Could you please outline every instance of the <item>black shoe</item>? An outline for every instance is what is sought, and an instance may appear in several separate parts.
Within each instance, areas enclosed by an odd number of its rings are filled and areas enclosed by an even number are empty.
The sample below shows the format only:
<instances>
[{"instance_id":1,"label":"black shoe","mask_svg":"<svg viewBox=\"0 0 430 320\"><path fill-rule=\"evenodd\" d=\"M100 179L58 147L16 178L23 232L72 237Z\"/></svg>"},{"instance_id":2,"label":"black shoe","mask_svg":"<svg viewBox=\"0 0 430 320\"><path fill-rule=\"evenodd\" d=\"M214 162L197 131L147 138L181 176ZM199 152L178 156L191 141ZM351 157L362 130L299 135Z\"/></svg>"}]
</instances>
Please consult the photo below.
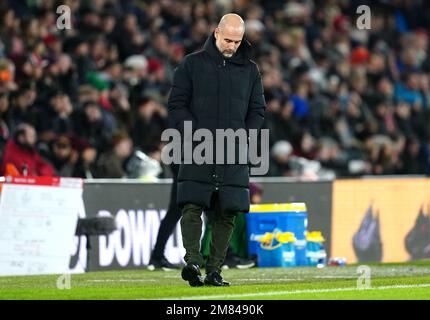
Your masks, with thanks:
<instances>
[{"instance_id":1,"label":"black shoe","mask_svg":"<svg viewBox=\"0 0 430 320\"><path fill-rule=\"evenodd\" d=\"M218 286L228 286L231 284L228 282L224 281L219 272L215 271L213 271L209 273L205 276L204 283L205 285Z\"/></svg>"},{"instance_id":2,"label":"black shoe","mask_svg":"<svg viewBox=\"0 0 430 320\"><path fill-rule=\"evenodd\" d=\"M181 266L170 263L167 259L163 257L164 258L158 259L151 258L149 264L147 265L147 269L151 271L153 271L157 269L161 269L165 271L170 271L180 269L180 267Z\"/></svg>"},{"instance_id":3,"label":"black shoe","mask_svg":"<svg viewBox=\"0 0 430 320\"><path fill-rule=\"evenodd\" d=\"M182 270L182 271L181 275L183 280L188 281L190 286L194 287L203 286L204 284L201 278L201 274L200 270L198 266L193 264L187 264Z\"/></svg>"},{"instance_id":4,"label":"black shoe","mask_svg":"<svg viewBox=\"0 0 430 320\"><path fill-rule=\"evenodd\" d=\"M231 258L226 259L221 268L225 270L233 268L244 269L248 269L253 267L257 264L256 263L254 259L244 259L236 256Z\"/></svg>"}]
</instances>

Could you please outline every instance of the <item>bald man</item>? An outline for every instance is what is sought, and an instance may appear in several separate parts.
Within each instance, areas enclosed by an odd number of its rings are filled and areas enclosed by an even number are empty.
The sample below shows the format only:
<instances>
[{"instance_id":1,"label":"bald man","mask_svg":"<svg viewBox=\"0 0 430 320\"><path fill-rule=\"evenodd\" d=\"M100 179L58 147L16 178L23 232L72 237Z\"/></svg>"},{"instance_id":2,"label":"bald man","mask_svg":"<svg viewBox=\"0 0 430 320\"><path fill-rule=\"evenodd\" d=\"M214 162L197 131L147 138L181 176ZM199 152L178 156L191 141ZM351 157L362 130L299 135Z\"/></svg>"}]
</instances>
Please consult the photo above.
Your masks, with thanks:
<instances>
[{"instance_id":1,"label":"bald man","mask_svg":"<svg viewBox=\"0 0 430 320\"><path fill-rule=\"evenodd\" d=\"M172 86L168 101L169 117L172 126L176 128L182 133L183 139L189 138L184 136L187 120L192 126L192 130L208 129L214 137L213 162L196 163L193 158L191 164L182 162L179 168L177 187L177 201L182 213L181 224L183 244L186 251L184 258L187 264L182 270L182 278L192 286L200 286L204 285L223 286L229 285L221 276L221 265L224 260L234 225L235 216L240 212L248 212L250 204L249 193L249 164L239 163L238 154L242 142L235 140L235 163L227 163L227 148L220 150L216 149L217 142L216 129L246 130L255 129L259 130L263 124L266 105L260 73L257 66L249 57L250 43L244 38L245 24L238 14L226 14L220 21L217 27L207 39L202 50L188 55L181 62L175 70ZM200 243L202 228L202 210L215 210L209 256L206 264L200 252ZM206 276L203 282L200 269L204 264L206 268ZM224 152L224 161L216 161L218 152Z\"/></svg>"},{"instance_id":2,"label":"bald man","mask_svg":"<svg viewBox=\"0 0 430 320\"><path fill-rule=\"evenodd\" d=\"M35 146L37 141L37 133L32 125L25 123L20 123L15 129L12 139L8 140L4 148L2 160L0 166L0 174L5 175L8 165L13 165L21 175L40 176L52 176L55 174L54 169L51 165L42 158Z\"/></svg>"}]
</instances>

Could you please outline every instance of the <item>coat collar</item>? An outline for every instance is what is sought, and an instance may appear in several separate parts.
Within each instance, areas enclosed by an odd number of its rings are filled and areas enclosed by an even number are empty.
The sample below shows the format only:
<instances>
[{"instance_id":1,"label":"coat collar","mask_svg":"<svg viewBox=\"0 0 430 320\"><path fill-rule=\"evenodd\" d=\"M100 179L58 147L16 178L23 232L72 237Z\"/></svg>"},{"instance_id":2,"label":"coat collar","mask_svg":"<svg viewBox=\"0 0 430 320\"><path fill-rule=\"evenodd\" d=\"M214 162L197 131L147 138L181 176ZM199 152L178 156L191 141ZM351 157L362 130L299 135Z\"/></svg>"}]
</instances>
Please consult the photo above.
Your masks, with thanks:
<instances>
[{"instance_id":1,"label":"coat collar","mask_svg":"<svg viewBox=\"0 0 430 320\"><path fill-rule=\"evenodd\" d=\"M250 59L249 54L250 56L251 45L248 40L247 41L244 37L238 49L234 55L230 58L225 58L219 51L215 44L214 31L207 39L202 49L207 52L216 62L218 64L225 60L237 64L245 64Z\"/></svg>"}]
</instances>

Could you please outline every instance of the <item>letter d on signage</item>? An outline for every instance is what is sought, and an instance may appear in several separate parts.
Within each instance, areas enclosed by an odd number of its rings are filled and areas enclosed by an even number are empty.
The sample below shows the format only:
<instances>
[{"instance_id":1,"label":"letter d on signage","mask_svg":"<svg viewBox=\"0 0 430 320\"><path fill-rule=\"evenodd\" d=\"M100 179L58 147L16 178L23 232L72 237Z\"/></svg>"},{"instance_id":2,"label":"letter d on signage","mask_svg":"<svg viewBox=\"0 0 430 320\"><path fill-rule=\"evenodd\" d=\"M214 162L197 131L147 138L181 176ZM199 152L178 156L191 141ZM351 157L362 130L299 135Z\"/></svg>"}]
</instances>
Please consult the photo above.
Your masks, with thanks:
<instances>
[{"instance_id":1,"label":"letter d on signage","mask_svg":"<svg viewBox=\"0 0 430 320\"><path fill-rule=\"evenodd\" d=\"M64 275L60 275L57 279L57 281L56 283L57 289L62 290L67 289L71 289L71 278L70 274L62 274Z\"/></svg>"}]
</instances>

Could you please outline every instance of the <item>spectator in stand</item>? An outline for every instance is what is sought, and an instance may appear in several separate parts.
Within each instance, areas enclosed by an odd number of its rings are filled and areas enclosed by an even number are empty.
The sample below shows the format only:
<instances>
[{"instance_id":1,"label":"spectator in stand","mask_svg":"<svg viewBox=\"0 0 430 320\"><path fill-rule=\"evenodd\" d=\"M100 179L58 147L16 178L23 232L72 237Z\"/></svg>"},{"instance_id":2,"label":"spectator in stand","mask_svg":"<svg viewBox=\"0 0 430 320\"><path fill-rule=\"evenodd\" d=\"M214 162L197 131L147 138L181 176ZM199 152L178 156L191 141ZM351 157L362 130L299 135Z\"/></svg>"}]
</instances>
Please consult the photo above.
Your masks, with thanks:
<instances>
[{"instance_id":1,"label":"spectator in stand","mask_svg":"<svg viewBox=\"0 0 430 320\"><path fill-rule=\"evenodd\" d=\"M30 84L21 86L19 90L13 92L10 96L10 107L9 124L11 131L20 124L23 123L35 124L35 108L34 104L36 97L36 93L34 87Z\"/></svg>"},{"instance_id":2,"label":"spectator in stand","mask_svg":"<svg viewBox=\"0 0 430 320\"><path fill-rule=\"evenodd\" d=\"M125 170L125 163L126 159L130 156L133 150L133 144L131 140L126 133L119 131L113 134L111 141L111 149L108 151L100 155L96 165L97 169L97 178L126 178L127 174Z\"/></svg>"},{"instance_id":3,"label":"spectator in stand","mask_svg":"<svg viewBox=\"0 0 430 320\"><path fill-rule=\"evenodd\" d=\"M167 109L154 100L148 97L142 97L138 104L137 108L136 121L133 127L132 135L135 146L139 148L146 153L152 150L160 145L162 131L167 128Z\"/></svg>"},{"instance_id":4,"label":"spectator in stand","mask_svg":"<svg viewBox=\"0 0 430 320\"><path fill-rule=\"evenodd\" d=\"M84 104L83 109L74 113L73 125L77 134L88 141L92 147L93 147L98 151L105 151L107 147L112 135L116 128L116 123L111 113L103 109L97 102L89 101Z\"/></svg>"},{"instance_id":5,"label":"spectator in stand","mask_svg":"<svg viewBox=\"0 0 430 320\"><path fill-rule=\"evenodd\" d=\"M4 175L7 164L12 164L19 171L21 175L38 176L53 176L55 173L53 167L48 162L43 159L36 149L37 134L33 126L26 123L22 123L16 127L13 136L6 144L3 154L0 172Z\"/></svg>"},{"instance_id":6,"label":"spectator in stand","mask_svg":"<svg viewBox=\"0 0 430 320\"><path fill-rule=\"evenodd\" d=\"M77 151L73 149L69 138L65 135L59 135L51 144L51 152L48 159L55 170L55 175L63 177L72 177L75 169L75 165L78 159L79 155Z\"/></svg>"},{"instance_id":7,"label":"spectator in stand","mask_svg":"<svg viewBox=\"0 0 430 320\"><path fill-rule=\"evenodd\" d=\"M0 155L1 155L5 144L8 139L10 135L9 120L9 103L8 94L6 93L0 92Z\"/></svg>"},{"instance_id":8,"label":"spectator in stand","mask_svg":"<svg viewBox=\"0 0 430 320\"><path fill-rule=\"evenodd\" d=\"M73 125L71 115L74 110L68 95L59 90L51 89L47 96L47 104L39 107L37 111L36 120L36 126L41 141L48 143L52 142L59 134L69 134L73 133Z\"/></svg>"}]
</instances>

